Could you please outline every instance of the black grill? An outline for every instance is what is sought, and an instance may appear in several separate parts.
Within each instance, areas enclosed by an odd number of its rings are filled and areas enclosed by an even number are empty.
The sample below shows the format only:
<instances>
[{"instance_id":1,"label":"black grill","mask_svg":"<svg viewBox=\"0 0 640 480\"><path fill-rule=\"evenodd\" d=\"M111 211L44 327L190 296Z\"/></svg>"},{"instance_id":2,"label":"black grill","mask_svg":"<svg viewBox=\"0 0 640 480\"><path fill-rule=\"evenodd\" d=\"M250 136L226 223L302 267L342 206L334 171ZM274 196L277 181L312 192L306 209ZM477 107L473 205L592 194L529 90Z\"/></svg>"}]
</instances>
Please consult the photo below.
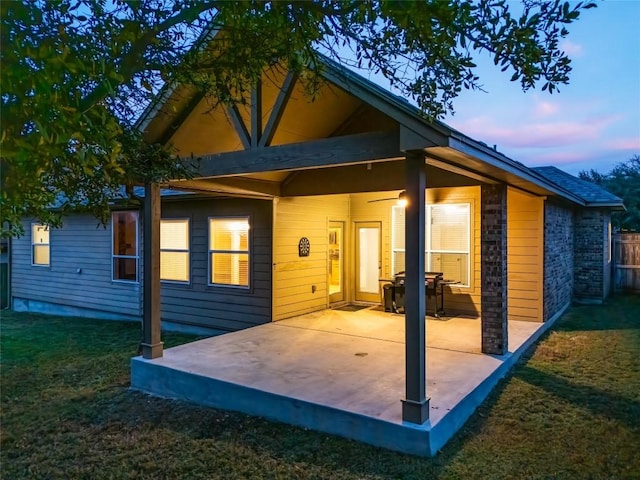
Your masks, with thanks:
<instances>
[{"instance_id":1,"label":"black grill","mask_svg":"<svg viewBox=\"0 0 640 480\"><path fill-rule=\"evenodd\" d=\"M443 272L425 272L425 296L427 313L428 315L431 308L434 317L438 317L444 314L444 309ZM384 293L385 311L391 311L397 313L404 313L405 281L405 272L400 272L394 276L394 280L383 287Z\"/></svg>"}]
</instances>

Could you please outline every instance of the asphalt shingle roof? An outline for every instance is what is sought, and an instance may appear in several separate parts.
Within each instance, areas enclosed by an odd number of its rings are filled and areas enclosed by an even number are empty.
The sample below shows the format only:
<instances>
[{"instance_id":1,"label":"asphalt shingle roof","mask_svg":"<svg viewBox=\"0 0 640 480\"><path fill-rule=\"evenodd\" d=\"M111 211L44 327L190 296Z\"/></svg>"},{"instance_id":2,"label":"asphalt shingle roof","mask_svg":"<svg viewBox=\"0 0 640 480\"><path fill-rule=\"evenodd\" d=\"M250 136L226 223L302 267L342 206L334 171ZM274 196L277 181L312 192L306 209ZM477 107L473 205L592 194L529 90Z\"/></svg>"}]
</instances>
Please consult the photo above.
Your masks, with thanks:
<instances>
[{"instance_id":1,"label":"asphalt shingle roof","mask_svg":"<svg viewBox=\"0 0 640 480\"><path fill-rule=\"evenodd\" d=\"M581 198L588 204L623 205L623 200L615 195L612 194L600 186L574 176L554 166L546 166L530 168L561 188L573 193Z\"/></svg>"}]
</instances>

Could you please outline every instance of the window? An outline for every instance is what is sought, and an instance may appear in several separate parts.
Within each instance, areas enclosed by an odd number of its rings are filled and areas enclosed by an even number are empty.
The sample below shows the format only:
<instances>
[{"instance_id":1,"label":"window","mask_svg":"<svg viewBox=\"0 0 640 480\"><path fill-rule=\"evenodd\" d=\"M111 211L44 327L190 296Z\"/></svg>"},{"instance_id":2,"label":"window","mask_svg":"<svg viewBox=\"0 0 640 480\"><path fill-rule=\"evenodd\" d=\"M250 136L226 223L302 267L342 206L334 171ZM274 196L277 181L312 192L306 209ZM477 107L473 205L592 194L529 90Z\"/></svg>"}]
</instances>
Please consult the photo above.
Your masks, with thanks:
<instances>
[{"instance_id":1,"label":"window","mask_svg":"<svg viewBox=\"0 0 640 480\"><path fill-rule=\"evenodd\" d=\"M607 224L606 238L607 246L607 261L609 264L612 260L612 226L610 218Z\"/></svg>"},{"instance_id":2,"label":"window","mask_svg":"<svg viewBox=\"0 0 640 480\"><path fill-rule=\"evenodd\" d=\"M113 280L117 281L138 282L138 263L139 259L138 248L138 212L132 211L123 211L112 213L112 237L113 243L112 247L113 271Z\"/></svg>"},{"instance_id":3,"label":"window","mask_svg":"<svg viewBox=\"0 0 640 480\"><path fill-rule=\"evenodd\" d=\"M50 234L49 227L41 224L32 224L31 240L32 246L32 265L43 266L50 266Z\"/></svg>"},{"instance_id":4,"label":"window","mask_svg":"<svg viewBox=\"0 0 640 480\"><path fill-rule=\"evenodd\" d=\"M209 261L210 283L216 285L225 285L245 287L249 287L249 218L209 218Z\"/></svg>"},{"instance_id":5,"label":"window","mask_svg":"<svg viewBox=\"0 0 640 480\"><path fill-rule=\"evenodd\" d=\"M160 225L160 280L180 282L189 282L190 278L190 272L189 231L189 219L162 219Z\"/></svg>"},{"instance_id":6,"label":"window","mask_svg":"<svg viewBox=\"0 0 640 480\"><path fill-rule=\"evenodd\" d=\"M471 227L470 204L438 204L426 206L425 229L425 267L427 271L443 272L444 279L459 282L461 286L469 286L470 258L470 237ZM392 266L394 274L405 269L405 209L401 206L392 206Z\"/></svg>"}]
</instances>

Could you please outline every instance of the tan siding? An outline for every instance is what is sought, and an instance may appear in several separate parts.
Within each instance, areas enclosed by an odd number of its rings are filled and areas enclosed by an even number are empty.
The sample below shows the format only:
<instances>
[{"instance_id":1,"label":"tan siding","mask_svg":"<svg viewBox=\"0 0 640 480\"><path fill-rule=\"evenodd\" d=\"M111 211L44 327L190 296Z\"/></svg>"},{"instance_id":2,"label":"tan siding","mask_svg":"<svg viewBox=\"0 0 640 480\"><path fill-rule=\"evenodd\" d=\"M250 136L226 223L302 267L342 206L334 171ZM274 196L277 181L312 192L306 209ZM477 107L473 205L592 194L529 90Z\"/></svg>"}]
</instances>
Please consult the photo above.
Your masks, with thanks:
<instances>
[{"instance_id":1,"label":"tan siding","mask_svg":"<svg viewBox=\"0 0 640 480\"><path fill-rule=\"evenodd\" d=\"M507 194L507 225L508 275L508 315L510 320L542 321L543 317L542 293L543 245L543 199L526 194L510 188Z\"/></svg>"},{"instance_id":2,"label":"tan siding","mask_svg":"<svg viewBox=\"0 0 640 480\"><path fill-rule=\"evenodd\" d=\"M381 277L388 278L392 275L391 260L391 207L395 204L394 200L370 202L374 200L397 197L399 191L342 195L282 198L276 203L274 218L274 260L275 264L273 298L274 320L281 319L326 308L328 304L327 277L327 229L329 220L345 221L346 284L345 288L346 300L353 302L355 265L353 226L357 222L380 222L382 230ZM445 292L445 306L448 313L463 315L479 315L481 307L480 302L480 187L429 189L426 194L428 203L470 203L472 212L471 287L446 287ZM310 239L311 251L309 257L298 257L298 242L303 235ZM312 286L316 286L316 292L312 293Z\"/></svg>"},{"instance_id":3,"label":"tan siding","mask_svg":"<svg viewBox=\"0 0 640 480\"><path fill-rule=\"evenodd\" d=\"M273 319L278 320L326 308L328 304L327 275L328 222L332 220L348 222L349 214L349 195L331 195L293 198L280 198L275 205L274 226L274 260ZM301 237L308 237L311 246L309 257L298 257L298 244ZM311 291L315 285L315 292Z\"/></svg>"}]
</instances>

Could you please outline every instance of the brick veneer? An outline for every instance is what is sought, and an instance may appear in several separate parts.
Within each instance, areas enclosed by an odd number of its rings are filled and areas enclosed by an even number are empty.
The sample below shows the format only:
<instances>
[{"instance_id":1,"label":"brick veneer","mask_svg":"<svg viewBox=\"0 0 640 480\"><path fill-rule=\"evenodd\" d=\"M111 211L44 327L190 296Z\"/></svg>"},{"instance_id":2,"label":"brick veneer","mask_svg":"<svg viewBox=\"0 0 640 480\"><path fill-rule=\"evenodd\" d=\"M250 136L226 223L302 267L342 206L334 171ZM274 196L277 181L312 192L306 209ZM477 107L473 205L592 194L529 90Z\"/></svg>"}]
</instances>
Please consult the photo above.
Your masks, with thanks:
<instances>
[{"instance_id":1,"label":"brick veneer","mask_svg":"<svg viewBox=\"0 0 640 480\"><path fill-rule=\"evenodd\" d=\"M606 296L604 289L605 285L604 273L607 242L605 236L606 226L609 216L602 210L590 208L592 209L580 209L576 211L575 218L574 261L574 298L578 301L602 301Z\"/></svg>"},{"instance_id":2,"label":"brick veneer","mask_svg":"<svg viewBox=\"0 0 640 480\"><path fill-rule=\"evenodd\" d=\"M508 350L507 317L507 190L506 185L482 185L481 190L481 308L482 353L504 355Z\"/></svg>"},{"instance_id":3,"label":"brick veneer","mask_svg":"<svg viewBox=\"0 0 640 480\"><path fill-rule=\"evenodd\" d=\"M574 213L572 208L562 206L548 199L545 203L544 230L544 321L548 320L572 300L574 281Z\"/></svg>"}]
</instances>

